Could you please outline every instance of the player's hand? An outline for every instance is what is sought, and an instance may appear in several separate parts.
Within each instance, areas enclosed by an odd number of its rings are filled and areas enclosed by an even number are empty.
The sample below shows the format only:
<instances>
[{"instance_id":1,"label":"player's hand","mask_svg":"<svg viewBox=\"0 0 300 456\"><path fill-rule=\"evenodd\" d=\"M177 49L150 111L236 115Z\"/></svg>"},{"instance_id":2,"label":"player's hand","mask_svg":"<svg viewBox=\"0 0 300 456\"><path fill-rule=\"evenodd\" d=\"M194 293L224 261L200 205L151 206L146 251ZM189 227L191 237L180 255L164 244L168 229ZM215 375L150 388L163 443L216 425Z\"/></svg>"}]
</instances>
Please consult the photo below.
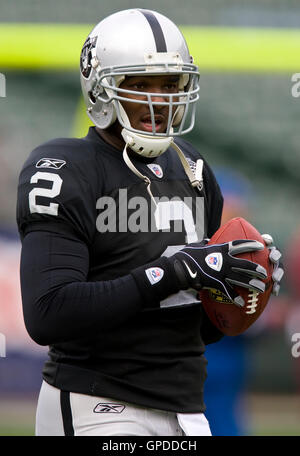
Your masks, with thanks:
<instances>
[{"instance_id":1,"label":"player's hand","mask_svg":"<svg viewBox=\"0 0 300 456\"><path fill-rule=\"evenodd\" d=\"M274 242L272 236L268 234L263 234L262 236L267 246L270 251L269 258L270 262L274 264L274 270L272 275L273 285L272 294L276 296L278 296L280 289L280 282L284 274L284 271L282 262L280 261L282 256L281 252L274 246Z\"/></svg>"},{"instance_id":2,"label":"player's hand","mask_svg":"<svg viewBox=\"0 0 300 456\"><path fill-rule=\"evenodd\" d=\"M243 287L259 292L264 292L265 286L261 279L265 279L267 275L266 269L256 263L244 259L236 258L235 255L246 252L250 252L264 249L264 244L254 240L237 240L226 243L219 244L207 245L207 240L198 243L188 244L181 250L168 259L172 262L178 278L181 284L182 288L193 288L197 290L204 288L214 288L220 290L230 299L240 306L244 306L244 301L235 291L231 285L235 285Z\"/></svg>"}]
</instances>

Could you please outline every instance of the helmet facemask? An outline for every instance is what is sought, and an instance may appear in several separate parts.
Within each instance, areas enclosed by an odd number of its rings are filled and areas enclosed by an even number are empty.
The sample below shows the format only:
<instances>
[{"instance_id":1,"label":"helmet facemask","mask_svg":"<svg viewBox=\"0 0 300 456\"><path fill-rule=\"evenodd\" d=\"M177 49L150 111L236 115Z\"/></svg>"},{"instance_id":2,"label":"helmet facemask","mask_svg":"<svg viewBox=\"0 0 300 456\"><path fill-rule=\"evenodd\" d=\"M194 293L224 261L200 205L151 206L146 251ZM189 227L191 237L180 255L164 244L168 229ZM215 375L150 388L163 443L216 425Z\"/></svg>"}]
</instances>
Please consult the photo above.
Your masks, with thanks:
<instances>
[{"instance_id":1,"label":"helmet facemask","mask_svg":"<svg viewBox=\"0 0 300 456\"><path fill-rule=\"evenodd\" d=\"M145 65L116 66L108 68L96 68L95 77L95 83L91 95L91 99L102 104L102 115L110 115L110 125L117 119L122 127L122 136L129 147L139 154L147 156L157 156L164 152L170 145L174 136L182 135L192 130L195 120L196 103L199 98L199 74L196 65L183 63L178 53L153 53L145 56ZM175 93L168 93L146 92L124 89L120 87L126 76L154 76L157 75L174 75L179 76L179 91ZM143 104L148 106L151 119L152 131L139 130L132 127L126 112L122 105L122 101ZM168 106L168 120L165 132L157 132L155 125L155 105ZM166 101L157 101L151 99L158 96Z\"/></svg>"},{"instance_id":2,"label":"helmet facemask","mask_svg":"<svg viewBox=\"0 0 300 456\"><path fill-rule=\"evenodd\" d=\"M152 199L150 179L136 168L128 154L128 148L139 154L150 158L159 156L170 146L176 151L191 185L201 191L201 173L193 172L185 155L174 141L174 137L182 135L191 131L195 122L196 103L199 98L199 74L197 66L193 64L186 41L178 27L168 18L157 12L138 8L120 11L109 16L96 25L84 44L81 55L81 84L88 115L94 124L99 128L105 130L118 121L122 129L121 133L125 143L123 157L128 167L147 184L147 189ZM148 91L130 90L122 82L127 76L168 76L170 75L179 76L178 91L166 93L151 92L152 86L147 87ZM138 129L131 125L129 117L134 125L140 127L140 123L133 117L135 109L130 110L128 102L146 105L148 110L145 121L141 118L140 122L144 123L143 129ZM157 104L161 106L161 119L157 114ZM156 128L155 116L159 126L159 120L164 124ZM199 170L203 166L199 158ZM157 96L161 101L154 101Z\"/></svg>"}]
</instances>

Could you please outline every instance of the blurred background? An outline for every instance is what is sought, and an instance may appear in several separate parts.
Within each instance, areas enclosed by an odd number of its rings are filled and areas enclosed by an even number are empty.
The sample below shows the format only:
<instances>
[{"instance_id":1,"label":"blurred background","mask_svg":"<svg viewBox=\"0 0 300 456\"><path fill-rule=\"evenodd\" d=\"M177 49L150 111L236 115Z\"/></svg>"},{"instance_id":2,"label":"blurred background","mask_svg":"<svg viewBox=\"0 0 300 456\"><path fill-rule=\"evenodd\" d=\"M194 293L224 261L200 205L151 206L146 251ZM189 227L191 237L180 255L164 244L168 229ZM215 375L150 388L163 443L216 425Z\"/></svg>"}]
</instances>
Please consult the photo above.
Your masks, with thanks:
<instances>
[{"instance_id":1,"label":"blurred background","mask_svg":"<svg viewBox=\"0 0 300 456\"><path fill-rule=\"evenodd\" d=\"M224 221L235 216L244 216L263 233L271 233L285 257L286 274L280 296L272 298L262 317L244 334L235 338L225 337L221 343L207 347L208 373L206 395L207 413L214 435L300 435L300 349L296 344L300 337L300 176L300 91L292 80L293 75L300 72L300 0L163 0L134 1L126 0L54 0L50 3L36 0L0 0L0 72L6 77L0 91L0 435L33 435L35 408L41 380L41 371L48 349L36 345L27 335L23 323L19 282L20 245L15 220L17 181L22 164L35 146L54 137L84 136L89 125L82 104L78 70L81 46L94 25L106 16L120 9L139 7L157 10L178 24L184 33L201 74L200 99L195 130L187 138L195 144L213 167L225 196Z\"/></svg>"}]
</instances>

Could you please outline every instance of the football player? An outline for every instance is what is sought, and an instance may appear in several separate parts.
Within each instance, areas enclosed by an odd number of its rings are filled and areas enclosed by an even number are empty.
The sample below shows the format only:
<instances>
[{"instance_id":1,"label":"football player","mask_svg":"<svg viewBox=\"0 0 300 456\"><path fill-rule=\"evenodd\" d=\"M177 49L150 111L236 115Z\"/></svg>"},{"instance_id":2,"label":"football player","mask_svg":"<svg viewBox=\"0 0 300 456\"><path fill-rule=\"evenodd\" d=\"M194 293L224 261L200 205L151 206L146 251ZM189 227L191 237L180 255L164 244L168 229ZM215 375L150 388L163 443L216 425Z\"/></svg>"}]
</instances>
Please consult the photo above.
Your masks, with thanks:
<instances>
[{"instance_id":1,"label":"football player","mask_svg":"<svg viewBox=\"0 0 300 456\"><path fill-rule=\"evenodd\" d=\"M204 413L203 390L206 373L205 345L219 340L223 336L211 323L203 311L196 292L202 287L220 288L238 307L245 304L231 286L235 284L263 292L266 272L260 265L234 257L237 253L262 249L261 243L243 240L219 246L223 268L213 268L205 260L212 248L206 242L220 226L223 200L219 187L207 162L193 146L179 137L193 128L199 91L199 73L181 33L175 24L157 12L140 9L119 11L102 20L92 31L83 45L80 61L80 78L88 115L94 124L84 139L59 138L42 144L33 151L23 166L19 181L17 217L22 244L21 277L24 320L29 334L36 343L49 346L49 358L45 363L36 419L36 435L211 435ZM278 262L279 251L272 249L272 261ZM279 287L278 275L273 285Z\"/></svg>"}]
</instances>

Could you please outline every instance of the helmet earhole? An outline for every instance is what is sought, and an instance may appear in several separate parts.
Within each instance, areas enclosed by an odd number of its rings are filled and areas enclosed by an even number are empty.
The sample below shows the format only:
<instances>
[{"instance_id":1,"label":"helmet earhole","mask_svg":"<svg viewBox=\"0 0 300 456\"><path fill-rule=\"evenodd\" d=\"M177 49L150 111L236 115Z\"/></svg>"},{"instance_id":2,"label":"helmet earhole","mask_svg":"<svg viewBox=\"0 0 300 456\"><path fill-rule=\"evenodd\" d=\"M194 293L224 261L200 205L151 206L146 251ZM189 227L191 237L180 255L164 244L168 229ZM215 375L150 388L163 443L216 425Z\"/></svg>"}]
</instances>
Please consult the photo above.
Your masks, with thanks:
<instances>
[{"instance_id":1,"label":"helmet earhole","mask_svg":"<svg viewBox=\"0 0 300 456\"><path fill-rule=\"evenodd\" d=\"M89 98L92 103L96 103L96 98L94 97L92 92L90 92L92 91L88 92Z\"/></svg>"}]
</instances>

